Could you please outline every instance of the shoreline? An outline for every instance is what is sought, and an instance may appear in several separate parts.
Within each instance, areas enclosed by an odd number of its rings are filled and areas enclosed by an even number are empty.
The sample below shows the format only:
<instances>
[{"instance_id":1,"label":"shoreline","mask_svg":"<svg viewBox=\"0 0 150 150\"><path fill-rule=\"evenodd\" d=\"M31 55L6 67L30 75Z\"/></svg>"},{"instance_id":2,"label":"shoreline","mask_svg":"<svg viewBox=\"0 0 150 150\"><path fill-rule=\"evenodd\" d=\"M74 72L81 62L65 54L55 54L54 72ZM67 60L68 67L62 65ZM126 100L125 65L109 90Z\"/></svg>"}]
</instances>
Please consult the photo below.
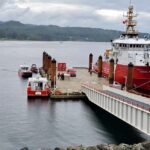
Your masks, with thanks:
<instances>
[{"instance_id":1,"label":"shoreline","mask_svg":"<svg viewBox=\"0 0 150 150\"><path fill-rule=\"evenodd\" d=\"M63 148L57 147L53 149L49 148L40 148L36 150L150 150L150 141L146 141L144 142L143 142L131 145L130 144L126 144L122 143L118 145L114 144L101 144L94 146L90 146L84 147L83 145L77 146L70 146L66 148ZM21 150L33 150L28 148L29 147L25 147L20 149Z\"/></svg>"}]
</instances>

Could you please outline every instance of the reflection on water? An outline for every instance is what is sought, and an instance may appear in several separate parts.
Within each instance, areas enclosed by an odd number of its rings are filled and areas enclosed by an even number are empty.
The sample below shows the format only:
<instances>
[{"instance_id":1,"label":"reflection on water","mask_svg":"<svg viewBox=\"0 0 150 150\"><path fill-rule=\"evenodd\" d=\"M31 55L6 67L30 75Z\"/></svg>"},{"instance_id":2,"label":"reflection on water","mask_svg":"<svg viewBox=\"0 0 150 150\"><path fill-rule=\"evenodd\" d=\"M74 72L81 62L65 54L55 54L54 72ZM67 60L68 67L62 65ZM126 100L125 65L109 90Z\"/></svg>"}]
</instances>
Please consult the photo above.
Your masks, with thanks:
<instances>
[{"instance_id":1,"label":"reflection on water","mask_svg":"<svg viewBox=\"0 0 150 150\"><path fill-rule=\"evenodd\" d=\"M27 64L37 64L40 68L42 61L42 55L43 49L59 61L65 61L71 66L86 66L88 62L88 56L91 51L95 55L95 61L104 48L109 47L110 43L104 43L92 42L88 43L84 42L64 42L60 44L59 42L11 42L0 42L1 47L0 54L1 57L0 62L0 112L0 149L5 150L19 149L26 146L33 150L41 148L41 147L50 148L74 145L94 145L102 143L121 143L119 142L130 143L139 142L150 138L123 122L115 118L98 108L86 102L80 101L54 101L47 99L33 98L27 99L26 89L27 83L27 79L18 78L17 70L19 69L19 65L26 63Z\"/></svg>"},{"instance_id":2,"label":"reflection on water","mask_svg":"<svg viewBox=\"0 0 150 150\"><path fill-rule=\"evenodd\" d=\"M33 105L31 104L35 105L35 104L39 105L44 104L48 104L49 100L49 98L44 98L46 97L40 98L33 98L35 97L31 98L33 97L28 97L28 99L27 97L28 105Z\"/></svg>"}]
</instances>

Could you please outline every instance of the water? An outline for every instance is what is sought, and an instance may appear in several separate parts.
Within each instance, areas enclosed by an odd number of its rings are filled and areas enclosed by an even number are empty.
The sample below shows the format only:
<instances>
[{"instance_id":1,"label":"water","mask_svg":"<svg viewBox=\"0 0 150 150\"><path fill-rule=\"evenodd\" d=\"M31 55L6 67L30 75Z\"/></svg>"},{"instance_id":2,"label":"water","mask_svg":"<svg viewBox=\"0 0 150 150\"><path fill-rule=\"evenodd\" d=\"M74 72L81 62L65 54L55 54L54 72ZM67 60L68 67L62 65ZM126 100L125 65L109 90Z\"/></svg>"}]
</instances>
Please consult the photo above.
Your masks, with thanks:
<instances>
[{"instance_id":1,"label":"water","mask_svg":"<svg viewBox=\"0 0 150 150\"><path fill-rule=\"evenodd\" d=\"M122 142L129 143L139 142L150 139L149 137L110 115L109 115L100 109L88 103L81 101L57 101L34 99L36 100L27 100L26 91L27 80L24 80L18 77L17 72L19 65L25 63L30 65L34 63L41 67L42 59L42 53L44 50L47 52L58 61L65 62L70 66L87 66L88 62L88 56L91 51L95 55L94 59L96 60L100 54L102 54L104 49L110 47L110 43L78 42L16 42L6 41L4 42L0 42L0 149L5 150L16 150L26 146L34 150L42 147L49 148L49 147L53 148L57 146L64 146L62 147L73 145L94 145L104 143L118 143Z\"/></svg>"}]
</instances>

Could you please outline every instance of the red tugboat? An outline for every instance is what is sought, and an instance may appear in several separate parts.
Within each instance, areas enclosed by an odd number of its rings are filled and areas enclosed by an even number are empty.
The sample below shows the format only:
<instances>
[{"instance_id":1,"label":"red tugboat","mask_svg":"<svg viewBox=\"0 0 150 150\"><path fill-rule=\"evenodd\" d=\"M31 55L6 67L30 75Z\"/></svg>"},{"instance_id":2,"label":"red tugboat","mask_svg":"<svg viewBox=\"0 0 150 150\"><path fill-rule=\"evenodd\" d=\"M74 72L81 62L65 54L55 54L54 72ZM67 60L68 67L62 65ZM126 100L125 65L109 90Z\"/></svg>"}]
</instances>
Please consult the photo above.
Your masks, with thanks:
<instances>
[{"instance_id":1,"label":"red tugboat","mask_svg":"<svg viewBox=\"0 0 150 150\"><path fill-rule=\"evenodd\" d=\"M25 65L20 65L20 67L18 71L18 75L24 78L32 77L32 72L30 71L29 66Z\"/></svg>"},{"instance_id":2,"label":"red tugboat","mask_svg":"<svg viewBox=\"0 0 150 150\"><path fill-rule=\"evenodd\" d=\"M130 5L126 16L124 16L128 18L122 23L126 24L126 31L121 35L119 39L116 39L112 41L112 49L108 51L105 52L105 60L103 60L103 66L102 64L103 69L102 72L103 76L104 76L108 77L109 71L109 61L112 57L113 58L116 64L115 71L115 82L124 85L126 84L128 65L130 63L132 63L134 67L133 70L133 83L134 89L141 91L146 91L144 92L150 93L150 40L148 36L146 36L143 38L139 38L138 33L134 28L138 22L132 19L138 15L134 14L133 7L134 6ZM98 71L97 66L95 64L93 70Z\"/></svg>"},{"instance_id":3,"label":"red tugboat","mask_svg":"<svg viewBox=\"0 0 150 150\"><path fill-rule=\"evenodd\" d=\"M48 80L46 78L38 77L36 78L30 78L28 79L27 94L28 97L48 97L50 93L50 90L48 86Z\"/></svg>"}]
</instances>

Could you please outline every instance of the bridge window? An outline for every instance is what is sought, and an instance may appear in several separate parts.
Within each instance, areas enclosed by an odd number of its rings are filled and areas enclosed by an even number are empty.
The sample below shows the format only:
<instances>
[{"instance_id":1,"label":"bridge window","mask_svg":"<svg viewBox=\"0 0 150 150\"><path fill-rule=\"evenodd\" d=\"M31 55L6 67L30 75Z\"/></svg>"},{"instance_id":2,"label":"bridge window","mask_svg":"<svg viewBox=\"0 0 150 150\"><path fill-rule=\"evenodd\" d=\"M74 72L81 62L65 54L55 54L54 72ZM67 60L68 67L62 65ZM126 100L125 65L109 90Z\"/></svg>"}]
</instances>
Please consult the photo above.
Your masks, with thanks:
<instances>
[{"instance_id":1,"label":"bridge window","mask_svg":"<svg viewBox=\"0 0 150 150\"><path fill-rule=\"evenodd\" d=\"M122 44L124 45L122 46L126 48L128 46L126 44Z\"/></svg>"},{"instance_id":2,"label":"bridge window","mask_svg":"<svg viewBox=\"0 0 150 150\"><path fill-rule=\"evenodd\" d=\"M138 44L130 44L129 47L132 48L144 48L144 45ZM124 46L127 47L127 45Z\"/></svg>"},{"instance_id":3,"label":"bridge window","mask_svg":"<svg viewBox=\"0 0 150 150\"><path fill-rule=\"evenodd\" d=\"M128 47L127 46L127 44L119 44L119 47L124 48Z\"/></svg>"},{"instance_id":4,"label":"bridge window","mask_svg":"<svg viewBox=\"0 0 150 150\"><path fill-rule=\"evenodd\" d=\"M130 47L131 48L134 46L131 44Z\"/></svg>"},{"instance_id":5,"label":"bridge window","mask_svg":"<svg viewBox=\"0 0 150 150\"><path fill-rule=\"evenodd\" d=\"M145 46L140 44L139 43L139 48L143 48Z\"/></svg>"},{"instance_id":6,"label":"bridge window","mask_svg":"<svg viewBox=\"0 0 150 150\"><path fill-rule=\"evenodd\" d=\"M139 44L136 46L139 48L142 46Z\"/></svg>"}]
</instances>

